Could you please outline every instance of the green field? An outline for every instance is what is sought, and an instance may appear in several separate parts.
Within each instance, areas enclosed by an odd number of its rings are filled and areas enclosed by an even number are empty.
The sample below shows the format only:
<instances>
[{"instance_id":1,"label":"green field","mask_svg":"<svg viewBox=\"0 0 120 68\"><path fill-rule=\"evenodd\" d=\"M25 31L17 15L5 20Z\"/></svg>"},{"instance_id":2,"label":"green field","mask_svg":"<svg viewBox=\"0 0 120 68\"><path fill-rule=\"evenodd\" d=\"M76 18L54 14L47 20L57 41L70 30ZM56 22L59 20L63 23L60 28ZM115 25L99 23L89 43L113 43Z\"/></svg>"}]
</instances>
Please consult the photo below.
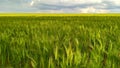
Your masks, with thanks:
<instances>
[{"instance_id":1,"label":"green field","mask_svg":"<svg viewBox=\"0 0 120 68\"><path fill-rule=\"evenodd\" d=\"M81 13L72 13L74 14L70 13L65 14L67 13L0 13L0 16L18 16L16 17L23 16L28 16L26 17L31 16L37 16L35 17L42 16L60 16L58 17L65 16L120 16L120 14L118 13L112 13L106 14L108 13L104 14L106 13L92 13L94 14L88 13L79 14Z\"/></svg>"},{"instance_id":2,"label":"green field","mask_svg":"<svg viewBox=\"0 0 120 68\"><path fill-rule=\"evenodd\" d=\"M16 16L12 15L8 16L4 15L0 15L0 68L119 68L120 66L120 17L119 15L109 16L111 15L103 16L78 16L80 15L72 16L36 16L32 15L28 16Z\"/></svg>"}]
</instances>

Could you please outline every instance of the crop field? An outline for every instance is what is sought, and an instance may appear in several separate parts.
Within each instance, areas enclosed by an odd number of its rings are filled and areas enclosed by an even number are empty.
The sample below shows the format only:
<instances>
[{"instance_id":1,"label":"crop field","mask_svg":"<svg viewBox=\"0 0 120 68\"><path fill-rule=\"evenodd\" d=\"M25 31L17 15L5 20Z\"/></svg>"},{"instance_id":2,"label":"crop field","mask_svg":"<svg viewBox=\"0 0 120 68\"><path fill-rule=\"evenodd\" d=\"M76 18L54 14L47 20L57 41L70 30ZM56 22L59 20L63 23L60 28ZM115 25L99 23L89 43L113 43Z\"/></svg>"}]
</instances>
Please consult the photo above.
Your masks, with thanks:
<instances>
[{"instance_id":1,"label":"crop field","mask_svg":"<svg viewBox=\"0 0 120 68\"><path fill-rule=\"evenodd\" d=\"M0 68L119 68L120 66L120 16L0 16Z\"/></svg>"}]
</instances>

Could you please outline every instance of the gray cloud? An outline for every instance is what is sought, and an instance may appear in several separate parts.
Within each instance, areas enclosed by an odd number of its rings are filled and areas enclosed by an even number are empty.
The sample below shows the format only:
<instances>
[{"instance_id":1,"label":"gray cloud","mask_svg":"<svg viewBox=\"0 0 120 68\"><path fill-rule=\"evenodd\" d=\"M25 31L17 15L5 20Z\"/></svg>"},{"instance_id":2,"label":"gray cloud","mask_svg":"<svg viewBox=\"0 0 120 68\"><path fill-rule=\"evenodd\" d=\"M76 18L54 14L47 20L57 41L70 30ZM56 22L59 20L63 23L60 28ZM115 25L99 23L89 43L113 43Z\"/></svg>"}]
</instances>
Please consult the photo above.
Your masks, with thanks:
<instances>
[{"instance_id":1,"label":"gray cloud","mask_svg":"<svg viewBox=\"0 0 120 68\"><path fill-rule=\"evenodd\" d=\"M40 10L52 10L56 11L54 10L58 11L59 10L63 10L64 11L65 10L66 12L66 8L70 13L71 9L73 11L77 11L74 9L78 8L79 9L83 9L89 7L93 7L97 10L106 10L114 12L120 12L120 5L117 5L115 2L106 0L107 1L102 0L102 2L98 3L83 3L79 4L79 3L71 5L66 5L65 3L61 3L53 4L49 3L39 2L32 6L32 7L36 8ZM117 11L113 9L119 9Z\"/></svg>"},{"instance_id":2,"label":"gray cloud","mask_svg":"<svg viewBox=\"0 0 120 68\"><path fill-rule=\"evenodd\" d=\"M108 12L108 11L113 13L114 12L120 12L120 1L118 0L65 0L67 1L60 0L0 0L0 12L59 12L72 13L87 12ZM32 1L35 2L31 5L30 5Z\"/></svg>"},{"instance_id":3,"label":"gray cloud","mask_svg":"<svg viewBox=\"0 0 120 68\"><path fill-rule=\"evenodd\" d=\"M115 9L120 9L120 5L118 5L110 1L104 1L102 2L108 6L104 9L112 9L110 10Z\"/></svg>"}]
</instances>

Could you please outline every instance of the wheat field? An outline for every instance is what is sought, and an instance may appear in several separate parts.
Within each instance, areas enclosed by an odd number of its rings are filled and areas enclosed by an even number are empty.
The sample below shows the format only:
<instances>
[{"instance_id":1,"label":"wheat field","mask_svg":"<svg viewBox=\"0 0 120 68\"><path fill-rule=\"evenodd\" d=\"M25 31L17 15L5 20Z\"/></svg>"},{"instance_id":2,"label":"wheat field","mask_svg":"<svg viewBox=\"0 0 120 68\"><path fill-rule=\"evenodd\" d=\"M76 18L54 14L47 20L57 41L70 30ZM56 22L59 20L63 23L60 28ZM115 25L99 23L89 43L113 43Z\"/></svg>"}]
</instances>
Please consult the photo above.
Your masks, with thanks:
<instances>
[{"instance_id":1,"label":"wheat field","mask_svg":"<svg viewBox=\"0 0 120 68\"><path fill-rule=\"evenodd\" d=\"M99 16L95 15L91 16L33 16L35 15L27 16L11 16L1 15L0 18L0 68L119 68L120 66L120 20L120 16L109 16L111 15L105 16Z\"/></svg>"}]
</instances>

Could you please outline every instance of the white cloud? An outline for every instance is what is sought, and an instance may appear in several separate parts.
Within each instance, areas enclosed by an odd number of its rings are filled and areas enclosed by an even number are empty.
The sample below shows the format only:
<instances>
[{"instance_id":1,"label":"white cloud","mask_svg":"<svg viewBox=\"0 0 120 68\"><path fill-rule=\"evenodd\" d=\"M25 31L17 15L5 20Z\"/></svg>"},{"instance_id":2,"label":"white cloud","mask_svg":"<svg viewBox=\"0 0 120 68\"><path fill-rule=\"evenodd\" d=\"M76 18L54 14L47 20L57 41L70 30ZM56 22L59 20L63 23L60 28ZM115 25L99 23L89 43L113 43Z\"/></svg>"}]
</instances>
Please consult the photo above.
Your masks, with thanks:
<instances>
[{"instance_id":1,"label":"white cloud","mask_svg":"<svg viewBox=\"0 0 120 68\"><path fill-rule=\"evenodd\" d=\"M102 9L98 10L97 14L98 13L109 13L110 11L109 10Z\"/></svg>"},{"instance_id":2,"label":"white cloud","mask_svg":"<svg viewBox=\"0 0 120 68\"><path fill-rule=\"evenodd\" d=\"M33 0L30 2L30 6L32 6L36 3L42 1L40 0Z\"/></svg>"},{"instance_id":3,"label":"white cloud","mask_svg":"<svg viewBox=\"0 0 120 68\"><path fill-rule=\"evenodd\" d=\"M8 0L1 0L0 3L0 11L4 11L2 10L9 11L14 11L12 12L19 11L26 11L24 12L30 11L28 12L32 11L43 12L58 13L58 12L62 13L66 12L64 13L81 13L79 12L84 13L102 13L113 12L111 13L116 12L120 12L120 0L10 0L12 1ZM10 9L13 8L12 10ZM36 10L33 10L34 9Z\"/></svg>"},{"instance_id":4,"label":"white cloud","mask_svg":"<svg viewBox=\"0 0 120 68\"><path fill-rule=\"evenodd\" d=\"M105 1L111 2L116 5L119 5L120 7L120 0L106 0ZM104 0L103 0L103 1L104 1Z\"/></svg>"},{"instance_id":5,"label":"white cloud","mask_svg":"<svg viewBox=\"0 0 120 68\"><path fill-rule=\"evenodd\" d=\"M81 13L92 13L96 12L96 9L93 7L89 7L85 8L79 9Z\"/></svg>"},{"instance_id":6,"label":"white cloud","mask_svg":"<svg viewBox=\"0 0 120 68\"><path fill-rule=\"evenodd\" d=\"M33 1L29 4L31 5L31 3L33 3L33 2L37 4L38 3L42 3L55 5L58 4L67 5L71 5L80 4L84 4L97 3L101 3L103 1L101 0L31 0Z\"/></svg>"},{"instance_id":7,"label":"white cloud","mask_svg":"<svg viewBox=\"0 0 120 68\"><path fill-rule=\"evenodd\" d=\"M83 13L107 13L111 11L104 9L97 9L93 7L89 7L81 9L80 8L80 12Z\"/></svg>"},{"instance_id":8,"label":"white cloud","mask_svg":"<svg viewBox=\"0 0 120 68\"><path fill-rule=\"evenodd\" d=\"M79 4L90 3L101 3L103 1L101 0L60 0L60 2L66 3L70 3L73 4L71 3L75 4Z\"/></svg>"},{"instance_id":9,"label":"white cloud","mask_svg":"<svg viewBox=\"0 0 120 68\"><path fill-rule=\"evenodd\" d=\"M33 6L34 5L34 1L31 1L30 6Z\"/></svg>"},{"instance_id":10,"label":"white cloud","mask_svg":"<svg viewBox=\"0 0 120 68\"><path fill-rule=\"evenodd\" d=\"M47 9L49 10L46 10L37 11L39 14L39 12L50 13L107 13L111 11L104 9L97 9L91 6L92 7L80 8L78 7L73 9L67 8L56 10L49 9L51 10Z\"/></svg>"},{"instance_id":11,"label":"white cloud","mask_svg":"<svg viewBox=\"0 0 120 68\"><path fill-rule=\"evenodd\" d=\"M45 12L49 11L47 12L53 12L51 13L56 12L61 12L59 13L64 12L72 12L70 13L75 12L79 13L77 12L84 13L103 13L110 12L110 10L104 9L108 7L109 6L105 3L103 2L106 0L31 0L33 1L29 4L32 6L36 6L35 7L41 10L45 10ZM114 0L109 1L111 2ZM117 2L117 1L118 0L114 1Z\"/></svg>"}]
</instances>

